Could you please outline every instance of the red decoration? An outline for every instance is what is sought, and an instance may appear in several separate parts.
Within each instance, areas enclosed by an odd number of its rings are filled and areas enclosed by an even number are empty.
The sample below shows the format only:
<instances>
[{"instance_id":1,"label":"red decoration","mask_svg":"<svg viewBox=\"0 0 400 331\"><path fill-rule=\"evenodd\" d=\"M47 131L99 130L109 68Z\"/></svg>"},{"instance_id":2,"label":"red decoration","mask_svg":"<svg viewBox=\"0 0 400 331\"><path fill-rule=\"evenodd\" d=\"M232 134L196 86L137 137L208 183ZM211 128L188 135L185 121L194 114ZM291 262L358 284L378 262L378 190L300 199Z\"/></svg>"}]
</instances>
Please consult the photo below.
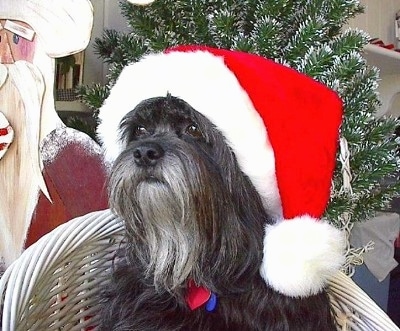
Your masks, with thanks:
<instances>
[{"instance_id":1,"label":"red decoration","mask_svg":"<svg viewBox=\"0 0 400 331\"><path fill-rule=\"evenodd\" d=\"M201 286L196 285L194 281L190 279L188 286L188 290L187 294L186 301L191 310L193 310L205 304L209 300L211 295L211 291Z\"/></svg>"}]
</instances>

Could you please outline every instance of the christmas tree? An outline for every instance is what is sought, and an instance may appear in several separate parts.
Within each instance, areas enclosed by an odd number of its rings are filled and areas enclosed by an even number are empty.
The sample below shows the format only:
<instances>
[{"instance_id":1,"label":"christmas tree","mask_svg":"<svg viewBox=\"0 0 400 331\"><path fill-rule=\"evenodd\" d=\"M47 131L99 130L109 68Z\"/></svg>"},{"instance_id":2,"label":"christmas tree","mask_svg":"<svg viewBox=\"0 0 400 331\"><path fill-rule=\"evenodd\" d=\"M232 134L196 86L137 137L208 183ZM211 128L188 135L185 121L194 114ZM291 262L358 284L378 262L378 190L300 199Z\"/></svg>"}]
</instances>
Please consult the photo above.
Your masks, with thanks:
<instances>
[{"instance_id":1,"label":"christmas tree","mask_svg":"<svg viewBox=\"0 0 400 331\"><path fill-rule=\"evenodd\" d=\"M368 65L362 55L362 51L369 38L367 34L358 30L343 28L350 19L363 11L358 0L240 0L158 0L147 6L136 6L124 1L119 4L130 30L127 34L106 29L102 39L96 39L96 52L109 65L108 84L80 88L80 93L84 101L93 111L95 115L123 67L150 52L161 51L168 47L180 44L199 44L245 51L262 55L304 73L325 84L337 92L344 102L345 114L341 130L341 138L330 203L325 216L333 224L349 233L354 223L368 219L378 210L384 210L400 189L399 180L390 180L399 168L399 159L396 153L395 128L400 124L394 119L373 117L380 104L377 90L379 74L377 69ZM363 248L348 250L348 266L355 254L362 252Z\"/></svg>"}]
</instances>

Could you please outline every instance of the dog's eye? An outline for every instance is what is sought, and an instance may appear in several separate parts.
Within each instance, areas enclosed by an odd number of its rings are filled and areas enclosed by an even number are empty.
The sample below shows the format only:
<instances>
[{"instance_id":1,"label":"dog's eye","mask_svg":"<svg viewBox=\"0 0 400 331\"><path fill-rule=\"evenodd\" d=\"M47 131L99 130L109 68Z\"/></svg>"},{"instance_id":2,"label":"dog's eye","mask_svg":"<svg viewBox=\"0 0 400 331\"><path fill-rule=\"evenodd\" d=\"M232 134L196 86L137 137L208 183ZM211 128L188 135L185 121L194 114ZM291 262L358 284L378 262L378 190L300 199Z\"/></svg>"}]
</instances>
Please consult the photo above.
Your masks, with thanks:
<instances>
[{"instance_id":1,"label":"dog's eye","mask_svg":"<svg viewBox=\"0 0 400 331\"><path fill-rule=\"evenodd\" d=\"M203 136L201 131L200 130L197 125L192 123L187 127L185 131L187 134L193 136L191 137L199 138Z\"/></svg>"},{"instance_id":2,"label":"dog's eye","mask_svg":"<svg viewBox=\"0 0 400 331\"><path fill-rule=\"evenodd\" d=\"M133 132L133 135L136 137L142 136L148 133L147 129L144 127L139 125L137 126L136 126Z\"/></svg>"}]
</instances>

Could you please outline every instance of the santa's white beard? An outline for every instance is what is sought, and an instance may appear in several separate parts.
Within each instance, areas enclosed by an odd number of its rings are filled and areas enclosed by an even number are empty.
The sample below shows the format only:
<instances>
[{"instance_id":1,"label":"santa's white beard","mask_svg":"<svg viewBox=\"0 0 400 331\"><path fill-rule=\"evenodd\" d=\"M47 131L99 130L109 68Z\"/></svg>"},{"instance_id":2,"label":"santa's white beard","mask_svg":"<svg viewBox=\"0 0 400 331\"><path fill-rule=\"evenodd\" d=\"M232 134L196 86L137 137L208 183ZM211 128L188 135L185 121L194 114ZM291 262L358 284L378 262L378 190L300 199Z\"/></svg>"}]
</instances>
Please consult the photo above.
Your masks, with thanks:
<instances>
[{"instance_id":1,"label":"santa's white beard","mask_svg":"<svg viewBox=\"0 0 400 331\"><path fill-rule=\"evenodd\" d=\"M41 106L44 90L43 78L38 70L31 64L24 61L19 61L14 64L0 65L7 68L8 75L0 89L0 109L9 121L15 132L14 140L9 149L0 162L0 189L1 193L0 204L0 255L3 259L6 267L12 263L22 252L33 213L37 203L40 189L47 194L47 190L41 172L42 166L39 154L39 139Z\"/></svg>"}]
</instances>

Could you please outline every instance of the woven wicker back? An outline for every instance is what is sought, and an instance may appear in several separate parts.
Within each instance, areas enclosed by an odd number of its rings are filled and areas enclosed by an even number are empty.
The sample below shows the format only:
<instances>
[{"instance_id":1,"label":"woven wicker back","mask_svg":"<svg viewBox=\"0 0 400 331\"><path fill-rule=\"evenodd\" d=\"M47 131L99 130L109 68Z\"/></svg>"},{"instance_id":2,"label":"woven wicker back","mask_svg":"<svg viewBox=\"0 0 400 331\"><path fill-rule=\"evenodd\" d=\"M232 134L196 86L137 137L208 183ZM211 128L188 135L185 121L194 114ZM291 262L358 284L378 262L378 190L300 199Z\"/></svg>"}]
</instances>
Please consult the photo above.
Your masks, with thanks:
<instances>
[{"instance_id":1,"label":"woven wicker back","mask_svg":"<svg viewBox=\"0 0 400 331\"><path fill-rule=\"evenodd\" d=\"M116 217L108 210L88 214L70 221L60 226L28 248L16 262L8 268L0 280L0 302L3 310L2 317L2 331L12 331L95 330L98 319L98 291L107 281L107 277L115 252L119 248L123 235L122 221ZM348 277L339 272L329 283L329 293L339 326L339 330L370 331L396 331L400 330L374 302Z\"/></svg>"},{"instance_id":2,"label":"woven wicker back","mask_svg":"<svg viewBox=\"0 0 400 331\"><path fill-rule=\"evenodd\" d=\"M104 277L111 265L114 254L122 238L122 225L120 220L107 210L93 213L75 219L58 227L26 250L20 258L11 267L7 269L0 281L0 291L3 295L3 310L2 323L3 331L52 330L84 330L91 326L95 325L98 317L97 292L108 279Z\"/></svg>"}]
</instances>

